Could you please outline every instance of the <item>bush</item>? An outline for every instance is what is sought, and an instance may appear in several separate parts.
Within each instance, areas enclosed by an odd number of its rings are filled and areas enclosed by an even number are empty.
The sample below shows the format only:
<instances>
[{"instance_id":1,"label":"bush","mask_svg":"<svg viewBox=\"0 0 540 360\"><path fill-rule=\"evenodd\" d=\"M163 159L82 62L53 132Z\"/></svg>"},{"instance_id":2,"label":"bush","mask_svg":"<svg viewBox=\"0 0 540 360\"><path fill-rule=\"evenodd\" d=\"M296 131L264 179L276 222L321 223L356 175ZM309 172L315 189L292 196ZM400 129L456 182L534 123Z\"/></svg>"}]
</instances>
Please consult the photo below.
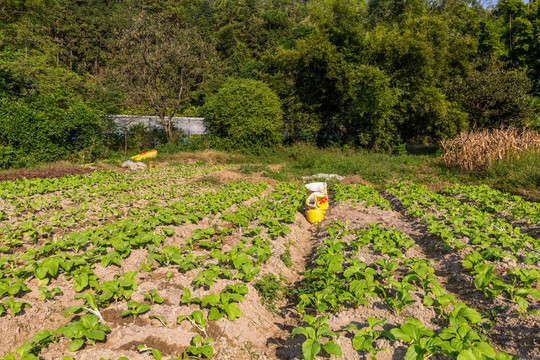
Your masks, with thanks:
<instances>
[{"instance_id":1,"label":"bush","mask_svg":"<svg viewBox=\"0 0 540 360\"><path fill-rule=\"evenodd\" d=\"M0 97L0 146L14 151L10 153L11 160L1 166L18 166L19 158L30 157L38 161L55 161L61 159L67 159L82 151L91 152L90 157L94 157L101 152L99 140L100 134L99 118L95 112L83 103L71 101L60 92L57 92L41 96L37 95L23 100L15 101L6 96Z\"/></svg>"},{"instance_id":2,"label":"bush","mask_svg":"<svg viewBox=\"0 0 540 360\"><path fill-rule=\"evenodd\" d=\"M205 101L204 110L207 126L212 135L216 137L218 147L229 148L250 152L261 152L264 148L280 146L282 139L282 132L283 126L281 105L278 97L264 82L246 79L230 79L223 86L216 95L211 96Z\"/></svg>"}]
</instances>

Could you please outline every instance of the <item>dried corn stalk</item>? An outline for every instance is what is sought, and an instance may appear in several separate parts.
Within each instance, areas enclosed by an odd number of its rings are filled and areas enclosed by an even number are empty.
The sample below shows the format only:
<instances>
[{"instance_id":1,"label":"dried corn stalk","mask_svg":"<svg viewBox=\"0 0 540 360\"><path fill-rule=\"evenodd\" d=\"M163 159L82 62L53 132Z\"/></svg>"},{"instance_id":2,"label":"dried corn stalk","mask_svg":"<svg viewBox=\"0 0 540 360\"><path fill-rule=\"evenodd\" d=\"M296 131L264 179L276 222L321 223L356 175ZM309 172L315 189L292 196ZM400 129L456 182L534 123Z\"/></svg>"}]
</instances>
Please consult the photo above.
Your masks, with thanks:
<instances>
[{"instance_id":1,"label":"dried corn stalk","mask_svg":"<svg viewBox=\"0 0 540 360\"><path fill-rule=\"evenodd\" d=\"M471 171L481 171L490 168L494 162L514 158L518 158L523 155L535 152L540 152L540 133L530 130L519 130L513 127L493 129L487 129L482 131L464 132L461 133L453 139L445 140L441 143L443 150L442 158L445 165L449 167L455 167Z\"/></svg>"}]
</instances>

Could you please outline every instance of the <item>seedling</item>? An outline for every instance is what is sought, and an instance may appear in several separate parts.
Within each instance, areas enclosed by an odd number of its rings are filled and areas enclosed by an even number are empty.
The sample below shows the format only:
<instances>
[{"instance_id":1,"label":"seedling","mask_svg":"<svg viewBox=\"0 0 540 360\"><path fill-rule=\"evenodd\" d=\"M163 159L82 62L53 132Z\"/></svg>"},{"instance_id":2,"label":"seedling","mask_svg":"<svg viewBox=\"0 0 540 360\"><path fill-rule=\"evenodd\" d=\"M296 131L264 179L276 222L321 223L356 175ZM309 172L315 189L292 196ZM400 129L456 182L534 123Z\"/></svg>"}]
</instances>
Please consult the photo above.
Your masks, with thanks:
<instances>
[{"instance_id":1,"label":"seedling","mask_svg":"<svg viewBox=\"0 0 540 360\"><path fill-rule=\"evenodd\" d=\"M213 356L213 347L210 345L213 341L213 339L208 337L204 339L199 335L196 335L192 340L192 344L187 348L185 352L198 358L204 357L209 358Z\"/></svg>"},{"instance_id":2,"label":"seedling","mask_svg":"<svg viewBox=\"0 0 540 360\"><path fill-rule=\"evenodd\" d=\"M18 314L22 312L25 307L30 307L32 306L28 303L24 301L14 301L16 300L10 298L5 300L1 303L0 304L0 316L2 316L8 309L10 313L12 318L16 316Z\"/></svg>"},{"instance_id":3,"label":"seedling","mask_svg":"<svg viewBox=\"0 0 540 360\"><path fill-rule=\"evenodd\" d=\"M45 287L41 287L39 288L40 292L40 298L44 299L46 301L51 301L55 299L55 296L63 294L62 293L62 291L58 288L53 288L50 290L49 290Z\"/></svg>"},{"instance_id":4,"label":"seedling","mask_svg":"<svg viewBox=\"0 0 540 360\"><path fill-rule=\"evenodd\" d=\"M129 316L133 316L133 321L135 322L138 316L147 312L151 309L149 304L141 304L136 301L131 301L127 303L128 309L128 310L123 311L121 314L122 317Z\"/></svg>"},{"instance_id":5,"label":"seedling","mask_svg":"<svg viewBox=\"0 0 540 360\"><path fill-rule=\"evenodd\" d=\"M384 325L387 319L385 318L379 320L373 317L368 316L367 319L368 323L368 327L363 329L358 330L358 327L356 325L351 323L344 328L343 331L352 330L357 330L357 332L353 339L353 348L358 351L366 351L372 354L371 359L375 360L376 359L375 355L381 351L389 351L389 348L377 348L373 347L373 342L380 338L385 338L391 340L395 340L394 335L387 331L383 330L374 330L374 327L378 325Z\"/></svg>"},{"instance_id":6,"label":"seedling","mask_svg":"<svg viewBox=\"0 0 540 360\"><path fill-rule=\"evenodd\" d=\"M93 345L98 341L104 341L106 332L110 332L109 326L101 324L100 325L97 317L93 315L82 315L79 322L78 320L62 326L58 330L58 332L73 340L68 347L69 351L75 352L81 348L86 344Z\"/></svg>"},{"instance_id":7,"label":"seedling","mask_svg":"<svg viewBox=\"0 0 540 360\"><path fill-rule=\"evenodd\" d=\"M147 347L146 345L138 345L138 351L141 353L151 353L155 360L160 360L162 359L162 355L160 351L158 349L154 348Z\"/></svg>"},{"instance_id":8,"label":"seedling","mask_svg":"<svg viewBox=\"0 0 540 360\"><path fill-rule=\"evenodd\" d=\"M305 314L304 319L309 325L306 327L297 327L292 331L291 338L299 334L304 335L306 339L302 346L302 350L305 360L313 360L317 354L321 351L321 347L329 354L341 357L342 353L341 347L331 339L335 336L339 337L339 334L330 330L329 325L325 322L329 319L328 315L322 316L318 318L315 318Z\"/></svg>"},{"instance_id":9,"label":"seedling","mask_svg":"<svg viewBox=\"0 0 540 360\"><path fill-rule=\"evenodd\" d=\"M76 297L79 299L84 299L84 305L73 306L66 308L63 314L65 318L73 313L78 314L85 310L89 312L98 318L100 322L105 322L98 308L97 300L93 294L89 293L85 293Z\"/></svg>"},{"instance_id":10,"label":"seedling","mask_svg":"<svg viewBox=\"0 0 540 360\"><path fill-rule=\"evenodd\" d=\"M156 304L154 303L160 304L164 302L164 299L159 295L155 289L151 289L148 293L144 295L144 299L150 301L151 304Z\"/></svg>"},{"instance_id":11,"label":"seedling","mask_svg":"<svg viewBox=\"0 0 540 360\"><path fill-rule=\"evenodd\" d=\"M168 328L170 328L169 327L167 323L161 315L151 315L150 314L149 319L155 319L159 321L162 325Z\"/></svg>"},{"instance_id":12,"label":"seedling","mask_svg":"<svg viewBox=\"0 0 540 360\"><path fill-rule=\"evenodd\" d=\"M207 323L207 319L204 318L204 314L200 310L196 310L190 315L184 315L178 316L177 321L178 325L179 324L184 320L188 320L195 327L201 331L207 336L206 330L205 328Z\"/></svg>"}]
</instances>

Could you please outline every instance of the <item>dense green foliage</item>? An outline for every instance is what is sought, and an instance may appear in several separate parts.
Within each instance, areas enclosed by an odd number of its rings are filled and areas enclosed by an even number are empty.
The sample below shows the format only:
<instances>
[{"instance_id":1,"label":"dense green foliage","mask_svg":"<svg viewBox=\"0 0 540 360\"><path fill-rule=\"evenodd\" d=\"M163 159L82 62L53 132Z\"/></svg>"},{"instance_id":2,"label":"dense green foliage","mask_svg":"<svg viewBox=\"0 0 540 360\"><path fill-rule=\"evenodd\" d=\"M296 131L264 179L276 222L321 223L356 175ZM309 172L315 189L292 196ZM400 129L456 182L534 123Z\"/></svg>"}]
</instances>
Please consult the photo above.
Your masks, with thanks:
<instances>
[{"instance_id":1,"label":"dense green foliage","mask_svg":"<svg viewBox=\"0 0 540 360\"><path fill-rule=\"evenodd\" d=\"M540 91L540 7L539 1L503 0L487 9L474 0L444 0L439 2L390 0L329 0L300 2L289 0L176 1L134 0L119 1L101 0L38 0L30 2L6 0L0 10L0 90L11 107L26 107L27 100L15 94L32 95L34 105L42 103L65 110L65 105L45 101L60 87L77 103L96 113L144 112L162 117L168 141L175 140L166 119L176 115L201 115L204 103L220 90L229 77L263 81L278 95L283 111L285 142L309 141L322 146L334 145L366 148L381 152L400 151L405 143L433 143L467 129L509 125L538 127L538 107L533 99ZM137 142L121 140L107 141L107 151L118 151ZM23 151L22 147L3 136L0 146L14 146L14 151ZM13 113L2 112L0 123L8 122ZM90 140L88 136L78 147L85 147ZM41 107L41 113L57 110ZM275 144L271 141L258 146Z\"/></svg>"},{"instance_id":2,"label":"dense green foliage","mask_svg":"<svg viewBox=\"0 0 540 360\"><path fill-rule=\"evenodd\" d=\"M217 94L207 99L204 109L205 117L210 131L219 138L220 144L227 148L242 149L252 151L259 151L264 148L280 146L282 139L282 112L279 97L262 81L239 79L231 79L221 88Z\"/></svg>"},{"instance_id":3,"label":"dense green foliage","mask_svg":"<svg viewBox=\"0 0 540 360\"><path fill-rule=\"evenodd\" d=\"M7 97L0 98L0 138L2 157L0 161L0 167L19 166L29 165L34 161L53 161L59 159L69 159L73 155L79 155L83 158L92 156L92 151L99 151L101 133L98 115L87 105L79 101L72 101L59 91L47 95L31 97L19 102L13 101Z\"/></svg>"}]
</instances>

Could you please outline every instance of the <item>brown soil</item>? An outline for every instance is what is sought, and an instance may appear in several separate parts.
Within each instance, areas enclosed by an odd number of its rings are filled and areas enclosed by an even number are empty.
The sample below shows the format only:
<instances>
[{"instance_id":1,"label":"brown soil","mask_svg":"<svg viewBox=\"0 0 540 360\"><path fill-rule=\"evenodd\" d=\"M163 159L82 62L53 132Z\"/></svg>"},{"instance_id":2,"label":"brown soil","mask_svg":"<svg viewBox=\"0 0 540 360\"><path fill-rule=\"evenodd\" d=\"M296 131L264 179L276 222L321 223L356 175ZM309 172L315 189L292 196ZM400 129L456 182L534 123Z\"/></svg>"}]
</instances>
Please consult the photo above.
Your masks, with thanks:
<instances>
[{"instance_id":1,"label":"brown soil","mask_svg":"<svg viewBox=\"0 0 540 360\"><path fill-rule=\"evenodd\" d=\"M139 316L135 322L132 317L120 317L121 312L128 308L125 300L101 310L103 317L111 329L105 342L86 347L75 354L66 351L70 341L63 338L42 351L40 357L47 360L61 359L65 355L75 356L78 360L115 359L124 355L132 360L152 358L146 353L140 353L137 348L141 345L158 349L166 358L182 356L194 336L203 333L187 320L177 323L178 316L191 314L195 310L201 309L207 318L209 310L196 304L189 306L180 302L184 287L192 289L192 297L201 297L211 293L220 293L228 284L237 284L238 280L219 279L208 289L194 288L193 279L204 269L198 268L183 273L174 265L160 267L154 260L154 269L149 273L142 271L139 264L148 263L146 249L131 250L130 256L122 260L122 267L112 266L105 268L98 263L91 266L101 283L129 271L137 271L137 289L130 300L141 302L150 290L155 289L164 300L163 304L152 304L150 311ZM248 292L243 301L237 304L243 315L233 321L226 318L208 322L206 332L214 341L215 359L281 359L302 359L302 336L290 338L291 330L304 324L296 309L294 296L278 301L276 310L271 310L264 306L254 283L268 274L282 275L291 291L299 286L305 272L312 264L315 252L326 235L321 227L309 224L302 213L297 212L289 234L270 240L271 258L260 266L260 272L253 281L246 283ZM496 305L506 305L502 300L488 299L474 288L474 277L462 268L461 262L466 252L447 252L438 247L438 241L420 222L408 217L395 199L391 199L394 208L390 211L332 202L322 226L334 220L348 222L349 229L359 229L370 223L379 223L384 227L399 230L414 240L416 245L405 253L405 258L415 257L432 260L437 281L459 300L481 312L490 312ZM63 293L51 301L45 302L40 298L39 286L34 278L25 283L32 290L22 297L33 306L12 319L9 315L0 318L0 357L7 354L41 329L56 329L74 319L75 314L66 319L61 315L66 307L82 304L73 288L73 279L58 276L46 288L59 287ZM522 359L538 360L540 352L538 336L540 315L532 315L523 320L516 316L515 309L512 305L496 313L490 333L496 351L505 351ZM365 317L387 318L386 330L403 323L408 316L421 320L425 326L434 330L440 329L440 321L432 308L422 305L423 292L410 291L414 301L399 313L394 312L379 298L372 299L369 305L340 311L331 315L328 323L335 332L351 322L362 328L368 325ZM174 236L167 237L163 246L183 246L195 229L222 226L234 229L234 233L223 238L223 252L230 251L245 235L244 230L225 223L217 214L208 217L196 224L174 226ZM209 175L221 183L239 180L264 180L271 184L262 194L262 198L273 190L273 180L264 178L261 174L244 175L233 170L223 170ZM407 347L400 341L379 340L376 346L390 349L375 356L379 360L404 359ZM367 355L352 349L351 334L343 334L336 341L343 350L343 359L360 359ZM383 256L368 246L355 256L370 266ZM204 257L207 264L213 263L208 250L198 246L192 254ZM279 257L289 248L292 264L288 269ZM361 177L352 175L346 178L343 183L368 184ZM148 318L152 315L160 315L168 323L167 328L157 320ZM512 263L493 263L498 273ZM258 197L243 202L240 206L251 206ZM406 270L401 264L397 276L401 278ZM32 243L25 243L19 250L37 246ZM530 226L530 234L538 234L538 227ZM268 239L268 230L263 230L259 236ZM540 305L532 300L531 310L538 309ZM256 219L247 228L259 226ZM234 212L239 207L233 206L226 212ZM320 353L319 358L335 359ZM168 271L173 274L167 282ZM121 217L130 216L123 211Z\"/></svg>"},{"instance_id":2,"label":"brown soil","mask_svg":"<svg viewBox=\"0 0 540 360\"><path fill-rule=\"evenodd\" d=\"M89 167L81 167L77 168L71 167L50 167L52 168L36 169L28 169L12 170L5 172L0 173L0 181L9 180L14 180L26 178L26 179L41 178L56 178L63 177L69 175L77 175L89 173L94 171L96 169Z\"/></svg>"},{"instance_id":3,"label":"brown soil","mask_svg":"<svg viewBox=\"0 0 540 360\"><path fill-rule=\"evenodd\" d=\"M206 150L202 152L181 152L169 155L165 155L160 157L160 161L170 162L174 162L176 161L186 163L192 163L203 162L210 165L224 163L230 158L230 154L213 150Z\"/></svg>"},{"instance_id":4,"label":"brown soil","mask_svg":"<svg viewBox=\"0 0 540 360\"><path fill-rule=\"evenodd\" d=\"M360 176L358 175L349 175L339 182L341 184L345 184L350 185L354 184L365 185L369 185L369 183Z\"/></svg>"}]
</instances>

